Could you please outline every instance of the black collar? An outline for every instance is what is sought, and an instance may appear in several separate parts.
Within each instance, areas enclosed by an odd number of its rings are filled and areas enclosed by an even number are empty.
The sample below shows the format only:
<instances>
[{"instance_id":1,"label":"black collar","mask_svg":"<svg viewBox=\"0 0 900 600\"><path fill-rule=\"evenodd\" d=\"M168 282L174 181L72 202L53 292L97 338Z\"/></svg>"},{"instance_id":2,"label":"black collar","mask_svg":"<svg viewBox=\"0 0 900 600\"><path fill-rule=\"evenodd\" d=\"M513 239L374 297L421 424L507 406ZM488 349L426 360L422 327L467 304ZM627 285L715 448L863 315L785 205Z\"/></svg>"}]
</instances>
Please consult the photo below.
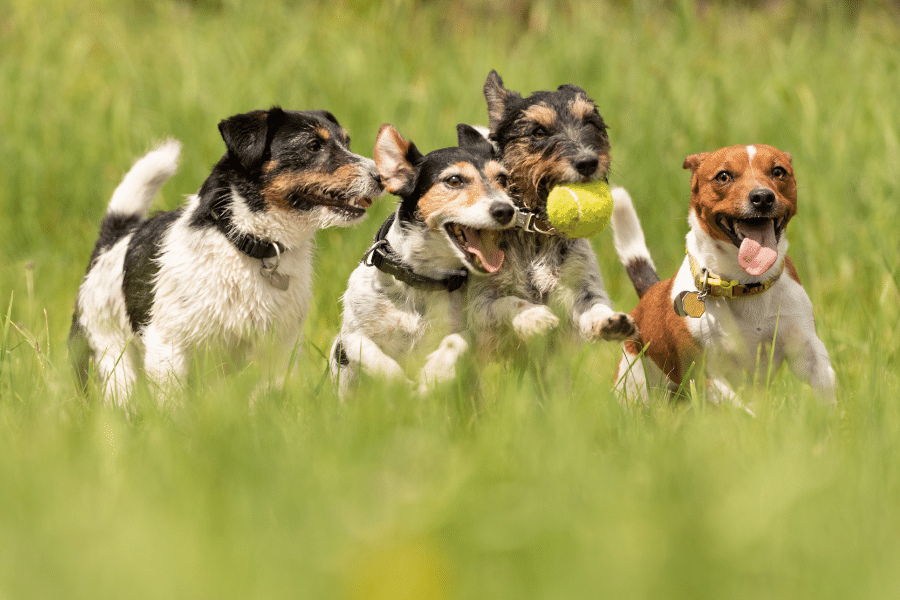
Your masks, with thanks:
<instances>
[{"instance_id":1,"label":"black collar","mask_svg":"<svg viewBox=\"0 0 900 600\"><path fill-rule=\"evenodd\" d=\"M230 191L226 194L220 194L210 209L210 215L218 230L241 252L254 259L264 259L274 257L286 251L285 247L277 242L270 242L249 234L243 234L236 230L231 221L229 209L224 206L225 202L231 195Z\"/></svg>"},{"instance_id":2,"label":"black collar","mask_svg":"<svg viewBox=\"0 0 900 600\"><path fill-rule=\"evenodd\" d=\"M449 270L440 270L444 277L437 279L415 273L412 267L404 263L401 258L392 248L386 238L387 233L394 221L396 216L393 212L379 228L375 238L375 242L365 254L361 262L368 266L373 266L414 288L430 291L439 291L444 290L451 293L467 283L468 273L467 269Z\"/></svg>"}]
</instances>

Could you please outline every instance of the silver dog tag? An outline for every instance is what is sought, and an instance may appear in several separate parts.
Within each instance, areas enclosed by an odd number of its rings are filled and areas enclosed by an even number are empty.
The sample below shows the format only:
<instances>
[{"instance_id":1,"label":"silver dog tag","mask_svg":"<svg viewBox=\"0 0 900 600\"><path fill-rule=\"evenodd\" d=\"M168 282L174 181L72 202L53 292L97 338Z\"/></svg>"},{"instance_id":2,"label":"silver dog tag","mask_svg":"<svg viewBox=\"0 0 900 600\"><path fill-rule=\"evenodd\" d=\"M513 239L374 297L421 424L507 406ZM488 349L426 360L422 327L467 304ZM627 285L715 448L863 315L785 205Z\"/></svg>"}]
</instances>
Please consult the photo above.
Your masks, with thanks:
<instances>
[{"instance_id":1,"label":"silver dog tag","mask_svg":"<svg viewBox=\"0 0 900 600\"><path fill-rule=\"evenodd\" d=\"M289 288L289 276L277 271L278 265L277 261L274 265L266 264L265 260L261 260L261 265L260 272L263 277L266 278L270 285L280 290L285 291Z\"/></svg>"},{"instance_id":2,"label":"silver dog tag","mask_svg":"<svg viewBox=\"0 0 900 600\"><path fill-rule=\"evenodd\" d=\"M705 305L704 301L697 292L681 291L674 300L674 309L676 314L681 317L687 317L698 318L705 313Z\"/></svg>"}]
</instances>

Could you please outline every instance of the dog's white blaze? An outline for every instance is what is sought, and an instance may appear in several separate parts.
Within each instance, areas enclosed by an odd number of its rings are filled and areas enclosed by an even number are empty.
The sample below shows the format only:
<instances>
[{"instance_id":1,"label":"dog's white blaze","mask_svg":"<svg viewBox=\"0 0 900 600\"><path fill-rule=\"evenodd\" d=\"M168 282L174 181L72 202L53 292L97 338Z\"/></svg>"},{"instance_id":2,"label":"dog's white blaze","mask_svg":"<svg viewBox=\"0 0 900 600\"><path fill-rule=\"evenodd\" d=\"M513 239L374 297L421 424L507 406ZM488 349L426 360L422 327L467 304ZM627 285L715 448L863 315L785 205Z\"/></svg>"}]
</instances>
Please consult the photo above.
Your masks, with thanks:
<instances>
[{"instance_id":1,"label":"dog's white blaze","mask_svg":"<svg viewBox=\"0 0 900 600\"><path fill-rule=\"evenodd\" d=\"M753 162L754 158L757 153L757 150L755 146L745 146L748 154L748 159L751 177L755 179L755 175L753 167Z\"/></svg>"}]
</instances>

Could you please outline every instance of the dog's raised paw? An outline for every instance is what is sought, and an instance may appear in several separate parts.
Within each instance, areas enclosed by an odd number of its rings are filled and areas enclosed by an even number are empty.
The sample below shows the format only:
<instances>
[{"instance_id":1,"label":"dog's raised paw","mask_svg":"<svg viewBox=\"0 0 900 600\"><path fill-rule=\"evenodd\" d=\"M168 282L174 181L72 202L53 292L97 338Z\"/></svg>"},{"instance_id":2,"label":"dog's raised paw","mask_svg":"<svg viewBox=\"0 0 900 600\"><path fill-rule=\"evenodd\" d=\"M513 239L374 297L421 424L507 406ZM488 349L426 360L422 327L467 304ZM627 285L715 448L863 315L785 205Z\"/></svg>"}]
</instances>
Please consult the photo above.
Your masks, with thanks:
<instances>
[{"instance_id":1,"label":"dog's raised paw","mask_svg":"<svg viewBox=\"0 0 900 600\"><path fill-rule=\"evenodd\" d=\"M606 341L624 341L632 337L638 331L634 321L631 316L625 313L615 313L595 325L595 336Z\"/></svg>"},{"instance_id":2,"label":"dog's raised paw","mask_svg":"<svg viewBox=\"0 0 900 600\"><path fill-rule=\"evenodd\" d=\"M515 331L518 336L523 339L528 339L534 336L546 333L556 328L559 323L558 317L551 312L546 306L540 305L535 305L517 314L513 319L512 324Z\"/></svg>"}]
</instances>

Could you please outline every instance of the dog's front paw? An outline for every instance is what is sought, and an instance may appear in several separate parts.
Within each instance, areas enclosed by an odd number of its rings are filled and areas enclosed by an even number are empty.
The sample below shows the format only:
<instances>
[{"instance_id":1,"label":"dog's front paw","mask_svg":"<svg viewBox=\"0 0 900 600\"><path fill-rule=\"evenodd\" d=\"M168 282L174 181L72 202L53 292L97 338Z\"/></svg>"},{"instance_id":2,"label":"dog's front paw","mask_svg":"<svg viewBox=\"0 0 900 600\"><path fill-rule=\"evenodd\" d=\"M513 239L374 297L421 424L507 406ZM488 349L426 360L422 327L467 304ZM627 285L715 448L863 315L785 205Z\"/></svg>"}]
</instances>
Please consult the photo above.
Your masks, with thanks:
<instances>
[{"instance_id":1,"label":"dog's front paw","mask_svg":"<svg viewBox=\"0 0 900 600\"><path fill-rule=\"evenodd\" d=\"M552 313L549 308L543 305L535 305L517 314L512 321L513 328L518 336L522 339L528 339L535 336L544 334L556 328L559 323L558 317Z\"/></svg>"},{"instance_id":2,"label":"dog's front paw","mask_svg":"<svg viewBox=\"0 0 900 600\"><path fill-rule=\"evenodd\" d=\"M607 341L624 341L634 336L637 332L637 328L633 319L629 314L616 312L609 316L594 323L592 332L594 339L601 339Z\"/></svg>"}]
</instances>

